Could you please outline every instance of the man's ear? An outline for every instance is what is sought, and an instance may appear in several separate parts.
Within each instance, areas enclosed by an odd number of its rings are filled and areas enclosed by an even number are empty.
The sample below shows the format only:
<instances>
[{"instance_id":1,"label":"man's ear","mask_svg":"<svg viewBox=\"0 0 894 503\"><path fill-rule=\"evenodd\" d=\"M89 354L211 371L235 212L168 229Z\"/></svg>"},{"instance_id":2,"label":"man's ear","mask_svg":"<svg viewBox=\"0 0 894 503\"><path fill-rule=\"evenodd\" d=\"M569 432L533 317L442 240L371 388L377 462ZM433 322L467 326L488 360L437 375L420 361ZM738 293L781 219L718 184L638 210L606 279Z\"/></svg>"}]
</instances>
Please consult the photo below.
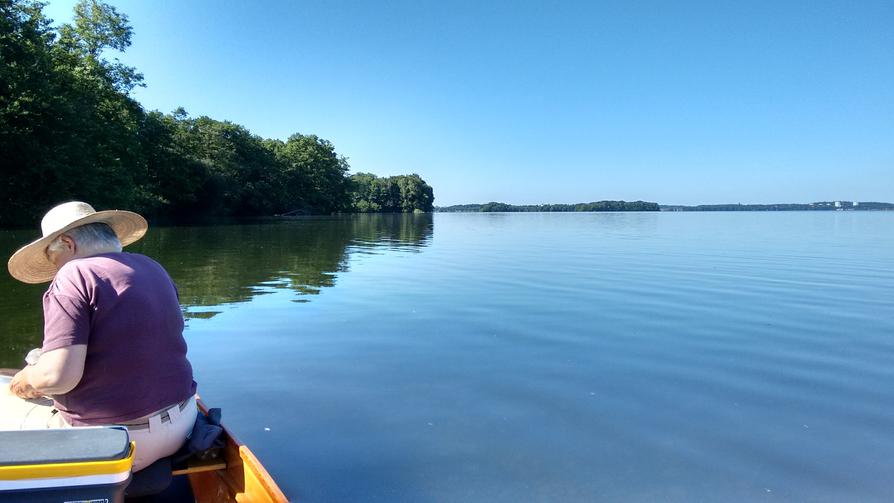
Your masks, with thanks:
<instances>
[{"instance_id":1,"label":"man's ear","mask_svg":"<svg viewBox=\"0 0 894 503\"><path fill-rule=\"evenodd\" d=\"M60 236L61 240L72 253L75 253L77 250L77 245L75 240L71 237L64 234Z\"/></svg>"}]
</instances>

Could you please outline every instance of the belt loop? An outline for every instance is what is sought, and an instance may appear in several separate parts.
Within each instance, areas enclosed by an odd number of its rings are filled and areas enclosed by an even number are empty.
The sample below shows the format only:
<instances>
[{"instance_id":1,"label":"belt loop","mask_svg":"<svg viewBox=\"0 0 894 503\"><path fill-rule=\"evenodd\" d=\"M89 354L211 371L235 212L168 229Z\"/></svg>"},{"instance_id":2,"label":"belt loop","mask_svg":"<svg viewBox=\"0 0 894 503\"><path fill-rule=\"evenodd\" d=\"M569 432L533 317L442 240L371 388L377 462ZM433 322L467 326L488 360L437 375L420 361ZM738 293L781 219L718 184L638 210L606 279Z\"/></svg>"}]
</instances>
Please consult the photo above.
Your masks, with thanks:
<instances>
[{"instance_id":1,"label":"belt loop","mask_svg":"<svg viewBox=\"0 0 894 503\"><path fill-rule=\"evenodd\" d=\"M173 406L167 411L170 419L171 424L174 424L179 418L181 414L180 405L179 403Z\"/></svg>"},{"instance_id":2,"label":"belt loop","mask_svg":"<svg viewBox=\"0 0 894 503\"><path fill-rule=\"evenodd\" d=\"M56 408L53 408L50 413L50 415L47 420L47 428L52 428L57 427L55 422L54 421L54 420L59 412Z\"/></svg>"},{"instance_id":3,"label":"belt loop","mask_svg":"<svg viewBox=\"0 0 894 503\"><path fill-rule=\"evenodd\" d=\"M149 425L149 429L150 433L153 433L161 431L161 424L162 426L161 418L161 414L156 414L148 418Z\"/></svg>"}]
</instances>

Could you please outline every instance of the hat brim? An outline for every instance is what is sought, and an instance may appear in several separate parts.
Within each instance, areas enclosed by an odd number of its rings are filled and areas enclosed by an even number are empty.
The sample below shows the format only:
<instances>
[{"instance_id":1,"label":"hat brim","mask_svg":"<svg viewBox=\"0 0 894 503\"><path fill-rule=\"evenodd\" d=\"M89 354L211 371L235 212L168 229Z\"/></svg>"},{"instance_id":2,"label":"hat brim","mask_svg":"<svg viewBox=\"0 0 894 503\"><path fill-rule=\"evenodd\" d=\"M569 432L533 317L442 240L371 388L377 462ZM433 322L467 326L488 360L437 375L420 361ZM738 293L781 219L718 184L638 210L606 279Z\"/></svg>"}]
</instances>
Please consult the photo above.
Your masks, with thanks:
<instances>
[{"instance_id":1,"label":"hat brim","mask_svg":"<svg viewBox=\"0 0 894 503\"><path fill-rule=\"evenodd\" d=\"M94 223L106 223L114 230L122 246L126 246L138 240L144 236L148 228L148 223L141 215L129 211L117 210L106 210L93 213L80 219L76 220L59 230L22 247L14 253L8 262L9 273L18 280L30 284L44 283L53 279L57 271L56 266L51 263L47 257L46 252L47 246L60 235L76 227Z\"/></svg>"}]
</instances>

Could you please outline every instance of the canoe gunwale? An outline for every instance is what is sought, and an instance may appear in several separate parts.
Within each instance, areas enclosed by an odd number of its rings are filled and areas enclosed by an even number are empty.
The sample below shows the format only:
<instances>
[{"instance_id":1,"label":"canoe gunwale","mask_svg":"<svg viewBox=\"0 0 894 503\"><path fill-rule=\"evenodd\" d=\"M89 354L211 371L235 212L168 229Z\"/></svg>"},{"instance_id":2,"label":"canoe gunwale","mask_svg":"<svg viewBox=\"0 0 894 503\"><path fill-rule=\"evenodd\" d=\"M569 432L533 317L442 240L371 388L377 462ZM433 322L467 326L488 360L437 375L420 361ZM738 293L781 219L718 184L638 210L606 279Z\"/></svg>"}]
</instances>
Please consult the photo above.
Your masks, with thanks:
<instances>
[{"instance_id":1,"label":"canoe gunwale","mask_svg":"<svg viewBox=\"0 0 894 503\"><path fill-rule=\"evenodd\" d=\"M192 474L188 475L197 503L225 501L278 503L289 501L249 447L239 440L227 427L223 425L226 444L224 455L227 465L225 469ZM201 412L207 415L208 406L199 398L197 403Z\"/></svg>"}]
</instances>

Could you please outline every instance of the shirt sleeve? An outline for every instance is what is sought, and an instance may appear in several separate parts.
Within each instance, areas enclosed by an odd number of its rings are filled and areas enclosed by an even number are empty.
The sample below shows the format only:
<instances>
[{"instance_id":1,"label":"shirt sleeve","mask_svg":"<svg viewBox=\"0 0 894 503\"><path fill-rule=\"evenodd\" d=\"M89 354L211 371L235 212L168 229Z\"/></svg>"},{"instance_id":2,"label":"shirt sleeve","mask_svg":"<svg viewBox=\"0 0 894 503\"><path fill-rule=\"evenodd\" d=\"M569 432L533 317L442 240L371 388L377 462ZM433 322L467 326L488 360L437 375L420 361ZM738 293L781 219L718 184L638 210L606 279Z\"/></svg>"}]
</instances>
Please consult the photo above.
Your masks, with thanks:
<instances>
[{"instance_id":1,"label":"shirt sleeve","mask_svg":"<svg viewBox=\"0 0 894 503\"><path fill-rule=\"evenodd\" d=\"M42 351L46 352L63 347L80 344L87 344L90 330L91 307L84 299L56 292L51 291L46 293L43 300L44 308L44 338Z\"/></svg>"}]
</instances>

